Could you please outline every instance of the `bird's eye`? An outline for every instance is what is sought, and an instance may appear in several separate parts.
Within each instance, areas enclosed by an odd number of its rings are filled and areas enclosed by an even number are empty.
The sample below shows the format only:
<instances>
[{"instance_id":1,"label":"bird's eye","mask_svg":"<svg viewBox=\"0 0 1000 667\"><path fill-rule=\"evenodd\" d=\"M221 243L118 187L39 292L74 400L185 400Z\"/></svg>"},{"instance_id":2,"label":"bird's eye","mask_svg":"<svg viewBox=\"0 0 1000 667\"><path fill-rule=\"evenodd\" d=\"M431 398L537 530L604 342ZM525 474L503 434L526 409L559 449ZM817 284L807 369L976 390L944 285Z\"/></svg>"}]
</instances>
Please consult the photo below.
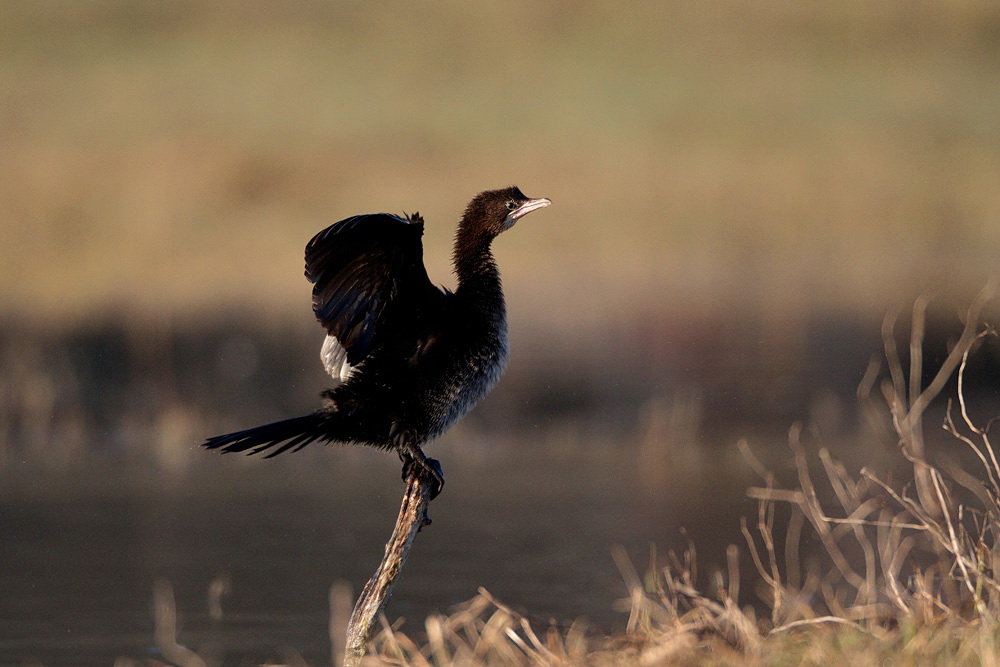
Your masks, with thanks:
<instances>
[{"instance_id":1,"label":"bird's eye","mask_svg":"<svg viewBox=\"0 0 1000 667\"><path fill-rule=\"evenodd\" d=\"M513 200L508 200L506 204L506 208L511 211L515 210L517 207L517 202Z\"/></svg>"}]
</instances>

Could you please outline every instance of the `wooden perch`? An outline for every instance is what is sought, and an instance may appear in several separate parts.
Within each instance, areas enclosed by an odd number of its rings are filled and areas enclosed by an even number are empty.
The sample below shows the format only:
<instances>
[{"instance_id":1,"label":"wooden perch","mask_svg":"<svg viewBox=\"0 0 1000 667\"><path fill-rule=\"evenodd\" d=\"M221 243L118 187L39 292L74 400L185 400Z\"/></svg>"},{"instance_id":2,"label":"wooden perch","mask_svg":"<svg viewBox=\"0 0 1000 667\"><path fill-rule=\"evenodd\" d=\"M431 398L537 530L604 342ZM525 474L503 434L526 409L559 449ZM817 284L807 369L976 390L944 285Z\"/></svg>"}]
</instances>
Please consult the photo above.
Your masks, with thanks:
<instances>
[{"instance_id":1,"label":"wooden perch","mask_svg":"<svg viewBox=\"0 0 1000 667\"><path fill-rule=\"evenodd\" d=\"M427 510L430 500L430 494L435 482L423 468L415 465L408 479L394 531L386 545L384 557L375 573L369 580L359 596L348 624L344 662L344 667L357 667L365 655L376 618L381 614L417 533L422 527L431 523Z\"/></svg>"}]
</instances>

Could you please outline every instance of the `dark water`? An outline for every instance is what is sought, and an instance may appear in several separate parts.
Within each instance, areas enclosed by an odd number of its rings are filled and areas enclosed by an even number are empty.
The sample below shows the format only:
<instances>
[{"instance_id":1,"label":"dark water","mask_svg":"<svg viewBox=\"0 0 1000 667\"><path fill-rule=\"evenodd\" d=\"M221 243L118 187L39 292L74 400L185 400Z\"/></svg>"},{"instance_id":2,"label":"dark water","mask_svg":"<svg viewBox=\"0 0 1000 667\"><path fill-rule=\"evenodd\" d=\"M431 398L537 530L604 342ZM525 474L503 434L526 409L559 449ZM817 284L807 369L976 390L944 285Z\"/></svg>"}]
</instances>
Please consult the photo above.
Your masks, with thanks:
<instances>
[{"instance_id":1,"label":"dark water","mask_svg":"<svg viewBox=\"0 0 1000 667\"><path fill-rule=\"evenodd\" d=\"M141 660L154 655L152 599L158 580L172 585L180 620L179 641L222 664L257 664L301 655L310 664L330 663L329 589L342 580L358 591L376 567L394 522L403 488L395 455L359 449L310 449L269 461L209 453L193 446L206 435L301 413L315 404L315 393L326 381L306 333L225 326L170 330L110 324L60 337L42 330L0 326L0 648L0 665L112 665L118 656ZM446 612L484 587L500 600L543 621L587 618L598 630L623 630L625 588L610 551L623 545L638 570L646 570L652 544L660 555L687 546L681 527L698 547L700 583L724 565L727 544L743 545L739 518L756 514L744 491L759 480L738 453L734 442L746 437L781 484L795 485L795 472L783 441L793 420L815 426L854 472L862 465L884 470L898 454L891 436L882 450L868 446L879 434L864 431L853 393L873 351L877 328L827 319L793 332L739 321L739 329L716 324L681 331L658 322L581 347L522 344L500 386L471 416L427 450L444 464L447 486L430 510L434 523L420 534L387 609L389 619L407 618L403 630L418 636L427 613ZM996 413L1000 347L990 341L966 382L990 399L980 423ZM221 578L229 583L219 619L209 615L209 587ZM951 328L942 328L926 359L930 369L944 356ZM746 578L742 603L758 603Z\"/></svg>"},{"instance_id":2,"label":"dark water","mask_svg":"<svg viewBox=\"0 0 1000 667\"><path fill-rule=\"evenodd\" d=\"M330 662L328 589L337 580L347 580L357 592L375 568L395 517L402 489L395 457L379 453L317 450L281 462L209 455L195 474L176 480L145 477L144 471L108 469L89 481L83 472L62 475L59 490L23 489L0 503L3 538L0 555L0 664L111 664L119 655L139 659L153 654L152 590L157 579L172 583L181 620L180 643L224 657L227 664L279 659L289 648L315 665ZM713 490L713 507L686 508L644 481L635 455L604 451L538 455L521 449L501 450L471 461L461 457L446 466L447 487L431 508L432 525L422 530L387 610L390 618L410 618L404 629L419 634L424 616L471 598L481 585L505 602L541 618L569 621L582 616L606 630L622 629L626 617L613 606L625 591L610 551L624 545L643 569L651 541L663 547L679 543L678 526L687 524L722 550L718 535L736 536L735 510L742 504L742 486ZM208 614L208 587L218 576L225 576L231 592L222 598L223 618L213 621Z\"/></svg>"}]
</instances>

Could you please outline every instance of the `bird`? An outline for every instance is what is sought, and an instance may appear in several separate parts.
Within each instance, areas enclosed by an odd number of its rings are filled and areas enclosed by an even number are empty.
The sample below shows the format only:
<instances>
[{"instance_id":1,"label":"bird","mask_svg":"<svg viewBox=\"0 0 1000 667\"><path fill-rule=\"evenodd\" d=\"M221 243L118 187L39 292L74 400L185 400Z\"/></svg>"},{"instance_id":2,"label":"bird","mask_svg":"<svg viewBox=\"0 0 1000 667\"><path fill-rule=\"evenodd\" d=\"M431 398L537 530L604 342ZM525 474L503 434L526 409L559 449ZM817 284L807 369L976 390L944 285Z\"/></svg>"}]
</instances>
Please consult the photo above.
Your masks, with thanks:
<instances>
[{"instance_id":1,"label":"bird","mask_svg":"<svg viewBox=\"0 0 1000 667\"><path fill-rule=\"evenodd\" d=\"M421 446L448 430L490 392L499 379L508 359L507 315L499 269L491 248L492 241L527 214L552 204L548 198L528 198L515 186L478 193L466 207L455 232L452 259L457 285L454 291L432 284L423 262L423 219L418 213L398 215L383 213L356 215L335 223L315 235L305 247L305 276L312 285L312 307L316 318L327 332L319 356L335 384L321 393L321 406L313 413L206 439L202 446L224 452L267 453L265 458L300 449L313 442L356 444L397 451L403 463L403 479L421 468L431 482L431 499L440 493L445 479L439 462L425 455Z\"/></svg>"}]
</instances>

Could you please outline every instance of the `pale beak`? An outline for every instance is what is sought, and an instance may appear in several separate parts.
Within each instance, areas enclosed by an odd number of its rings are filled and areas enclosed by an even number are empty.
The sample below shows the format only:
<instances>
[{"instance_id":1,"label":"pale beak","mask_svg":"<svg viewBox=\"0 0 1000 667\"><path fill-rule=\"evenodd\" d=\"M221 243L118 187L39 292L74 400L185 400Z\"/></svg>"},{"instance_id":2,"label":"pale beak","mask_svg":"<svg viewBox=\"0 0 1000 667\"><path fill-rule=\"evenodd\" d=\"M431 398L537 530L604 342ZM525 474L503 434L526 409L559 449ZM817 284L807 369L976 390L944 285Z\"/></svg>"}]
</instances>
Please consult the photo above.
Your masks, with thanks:
<instances>
[{"instance_id":1,"label":"pale beak","mask_svg":"<svg viewBox=\"0 0 1000 667\"><path fill-rule=\"evenodd\" d=\"M508 215L511 219L516 220L533 211L551 205L551 201L546 198L540 198L536 199L529 199L522 204Z\"/></svg>"}]
</instances>

